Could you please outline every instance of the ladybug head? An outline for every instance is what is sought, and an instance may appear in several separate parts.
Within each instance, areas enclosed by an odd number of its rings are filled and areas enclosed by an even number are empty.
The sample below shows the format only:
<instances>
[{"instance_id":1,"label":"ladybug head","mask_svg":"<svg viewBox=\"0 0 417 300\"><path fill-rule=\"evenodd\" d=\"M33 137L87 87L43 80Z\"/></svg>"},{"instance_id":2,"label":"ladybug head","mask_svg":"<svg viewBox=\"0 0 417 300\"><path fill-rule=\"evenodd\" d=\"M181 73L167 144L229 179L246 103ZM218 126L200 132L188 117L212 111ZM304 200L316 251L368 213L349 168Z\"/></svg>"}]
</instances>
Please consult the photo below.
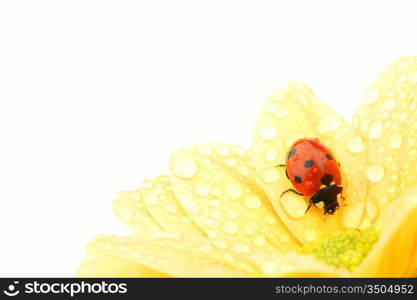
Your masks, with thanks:
<instances>
[{"instance_id":1,"label":"ladybug head","mask_svg":"<svg viewBox=\"0 0 417 300\"><path fill-rule=\"evenodd\" d=\"M323 208L324 212L324 214L329 214L333 215L335 212L339 207L338 199L338 195L342 193L344 187L333 184L334 185L329 185L324 187L319 190L310 198L310 202L315 205Z\"/></svg>"}]
</instances>

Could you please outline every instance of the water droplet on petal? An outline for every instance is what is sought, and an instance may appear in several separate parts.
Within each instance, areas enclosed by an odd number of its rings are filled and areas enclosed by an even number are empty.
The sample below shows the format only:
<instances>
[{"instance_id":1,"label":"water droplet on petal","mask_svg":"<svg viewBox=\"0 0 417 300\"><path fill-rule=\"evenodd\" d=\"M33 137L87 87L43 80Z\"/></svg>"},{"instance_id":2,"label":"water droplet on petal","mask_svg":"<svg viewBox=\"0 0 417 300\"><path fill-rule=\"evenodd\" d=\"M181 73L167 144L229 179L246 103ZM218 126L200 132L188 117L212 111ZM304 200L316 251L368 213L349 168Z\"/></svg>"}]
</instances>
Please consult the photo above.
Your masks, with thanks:
<instances>
[{"instance_id":1,"label":"water droplet on petal","mask_svg":"<svg viewBox=\"0 0 417 300\"><path fill-rule=\"evenodd\" d=\"M194 187L194 191L197 195L201 196L205 196L209 195L211 187L210 188L210 184L206 183L197 183Z\"/></svg>"},{"instance_id":2,"label":"water droplet on petal","mask_svg":"<svg viewBox=\"0 0 417 300\"><path fill-rule=\"evenodd\" d=\"M227 194L230 198L235 200L240 198L242 194L242 192L240 184L236 183L229 183L226 188L226 192Z\"/></svg>"},{"instance_id":3,"label":"water droplet on petal","mask_svg":"<svg viewBox=\"0 0 417 300\"><path fill-rule=\"evenodd\" d=\"M307 205L303 197L299 196L292 195L291 193L286 193L280 198L280 202L283 209L290 218L297 219L302 218L305 214L305 210L306 212Z\"/></svg>"},{"instance_id":4,"label":"water droplet on petal","mask_svg":"<svg viewBox=\"0 0 417 300\"><path fill-rule=\"evenodd\" d=\"M275 148L271 148L267 150L266 149L265 156L266 161L276 161L278 154L277 150Z\"/></svg>"},{"instance_id":5,"label":"water droplet on petal","mask_svg":"<svg viewBox=\"0 0 417 300\"><path fill-rule=\"evenodd\" d=\"M370 121L368 120L362 120L360 124L360 129L365 132L368 130Z\"/></svg>"},{"instance_id":6,"label":"water droplet on petal","mask_svg":"<svg viewBox=\"0 0 417 300\"><path fill-rule=\"evenodd\" d=\"M171 169L174 174L179 177L185 179L191 179L195 174L197 170L197 165L195 161L196 160L189 158L191 159L178 159L173 161L171 165Z\"/></svg>"},{"instance_id":7,"label":"water droplet on petal","mask_svg":"<svg viewBox=\"0 0 417 300\"><path fill-rule=\"evenodd\" d=\"M276 134L277 133L276 128L269 126L264 126L259 129L259 136L263 139L267 141L269 141L275 138Z\"/></svg>"},{"instance_id":8,"label":"water droplet on petal","mask_svg":"<svg viewBox=\"0 0 417 300\"><path fill-rule=\"evenodd\" d=\"M366 203L366 212L371 222L373 222L377 216L378 214L378 209L379 211L378 205L375 201L369 200Z\"/></svg>"},{"instance_id":9,"label":"water droplet on petal","mask_svg":"<svg viewBox=\"0 0 417 300\"><path fill-rule=\"evenodd\" d=\"M247 197L244 201L244 205L249 208L260 208L261 206L261 200L258 196L254 195L253 196Z\"/></svg>"},{"instance_id":10,"label":"water droplet on petal","mask_svg":"<svg viewBox=\"0 0 417 300\"><path fill-rule=\"evenodd\" d=\"M304 236L308 243L309 242L313 242L317 237L317 231L315 229L311 228L309 229L308 229L304 232Z\"/></svg>"},{"instance_id":11,"label":"water droplet on petal","mask_svg":"<svg viewBox=\"0 0 417 300\"><path fill-rule=\"evenodd\" d=\"M369 137L373 139L377 139L381 134L383 129L383 126L381 122L377 121L373 123L372 124L369 130Z\"/></svg>"},{"instance_id":12,"label":"water droplet on petal","mask_svg":"<svg viewBox=\"0 0 417 300\"><path fill-rule=\"evenodd\" d=\"M375 165L369 165L367 169L367 174L366 174L368 179L373 182L378 182L383 179L384 175L384 168L383 166L374 164Z\"/></svg>"},{"instance_id":13,"label":"water droplet on petal","mask_svg":"<svg viewBox=\"0 0 417 300\"><path fill-rule=\"evenodd\" d=\"M316 126L317 131L321 134L322 134L335 130L339 128L341 124L341 118L337 115L329 115L322 117L319 121Z\"/></svg>"},{"instance_id":14,"label":"water droplet on petal","mask_svg":"<svg viewBox=\"0 0 417 300\"><path fill-rule=\"evenodd\" d=\"M209 252L213 250L211 249L213 249L211 245L207 244L204 244L200 246L200 250L204 252Z\"/></svg>"},{"instance_id":15,"label":"water droplet on petal","mask_svg":"<svg viewBox=\"0 0 417 300\"><path fill-rule=\"evenodd\" d=\"M402 144L402 136L400 134L396 133L392 135L389 140L389 143L392 148L399 148Z\"/></svg>"},{"instance_id":16,"label":"water droplet on petal","mask_svg":"<svg viewBox=\"0 0 417 300\"><path fill-rule=\"evenodd\" d=\"M241 165L236 168L236 169L240 175L244 176L245 177L249 175L249 171L248 167L244 166L245 165Z\"/></svg>"},{"instance_id":17,"label":"water droplet on petal","mask_svg":"<svg viewBox=\"0 0 417 300\"><path fill-rule=\"evenodd\" d=\"M392 99L388 99L384 104L384 108L387 110L392 110L395 106L395 101Z\"/></svg>"},{"instance_id":18,"label":"water droplet on petal","mask_svg":"<svg viewBox=\"0 0 417 300\"><path fill-rule=\"evenodd\" d=\"M276 111L275 116L277 119L281 119L286 117L288 114L288 110L284 107L278 107Z\"/></svg>"},{"instance_id":19,"label":"water droplet on petal","mask_svg":"<svg viewBox=\"0 0 417 300\"><path fill-rule=\"evenodd\" d=\"M250 249L247 245L241 244L235 244L232 248L233 251L237 253L243 253L245 254L250 253Z\"/></svg>"},{"instance_id":20,"label":"water droplet on petal","mask_svg":"<svg viewBox=\"0 0 417 300\"><path fill-rule=\"evenodd\" d=\"M266 216L265 217L265 221L267 224L271 224L270 225L275 223L276 221L276 220L273 216L269 215L268 215Z\"/></svg>"},{"instance_id":21,"label":"water droplet on petal","mask_svg":"<svg viewBox=\"0 0 417 300\"><path fill-rule=\"evenodd\" d=\"M227 222L223 224L222 228L224 232L231 235L236 234L239 228L238 225L233 222Z\"/></svg>"},{"instance_id":22,"label":"water droplet on petal","mask_svg":"<svg viewBox=\"0 0 417 300\"><path fill-rule=\"evenodd\" d=\"M285 100L285 95L283 91L282 90L278 90L273 92L272 92L269 97L271 101L281 101Z\"/></svg>"},{"instance_id":23,"label":"water droplet on petal","mask_svg":"<svg viewBox=\"0 0 417 300\"><path fill-rule=\"evenodd\" d=\"M228 247L226 242L225 241L217 240L213 242L214 246L220 249L227 249L227 247Z\"/></svg>"},{"instance_id":24,"label":"water droplet on petal","mask_svg":"<svg viewBox=\"0 0 417 300\"><path fill-rule=\"evenodd\" d=\"M271 168L269 168L262 170L261 175L262 178L265 182L269 183L273 183L279 180L280 176L278 169L275 167Z\"/></svg>"},{"instance_id":25,"label":"water droplet on petal","mask_svg":"<svg viewBox=\"0 0 417 300\"><path fill-rule=\"evenodd\" d=\"M413 71L415 72L411 72L408 76L408 81L412 84L413 84L417 83L417 71Z\"/></svg>"},{"instance_id":26,"label":"water droplet on petal","mask_svg":"<svg viewBox=\"0 0 417 300\"><path fill-rule=\"evenodd\" d=\"M253 239L253 243L256 247L260 247L264 245L266 242L266 241L265 237L261 236L259 236Z\"/></svg>"},{"instance_id":27,"label":"water droplet on petal","mask_svg":"<svg viewBox=\"0 0 417 300\"><path fill-rule=\"evenodd\" d=\"M358 153L363 151L364 150L364 146L362 138L360 136L356 136L354 137L350 137L347 142L347 147L350 152L354 153Z\"/></svg>"},{"instance_id":28,"label":"water droplet on petal","mask_svg":"<svg viewBox=\"0 0 417 300\"><path fill-rule=\"evenodd\" d=\"M278 105L277 107L277 104L269 102L268 101L265 105L264 110L270 113L275 113L277 109Z\"/></svg>"},{"instance_id":29,"label":"water droplet on petal","mask_svg":"<svg viewBox=\"0 0 417 300\"><path fill-rule=\"evenodd\" d=\"M250 223L245 223L244 228L244 232L248 235L253 235L258 229L258 228L257 224L253 223L248 222Z\"/></svg>"},{"instance_id":30,"label":"water droplet on petal","mask_svg":"<svg viewBox=\"0 0 417 300\"><path fill-rule=\"evenodd\" d=\"M371 88L368 88L365 92L363 98L363 102L364 100L367 104L371 104L374 103L378 100L380 93L379 94L379 89L375 87Z\"/></svg>"}]
</instances>

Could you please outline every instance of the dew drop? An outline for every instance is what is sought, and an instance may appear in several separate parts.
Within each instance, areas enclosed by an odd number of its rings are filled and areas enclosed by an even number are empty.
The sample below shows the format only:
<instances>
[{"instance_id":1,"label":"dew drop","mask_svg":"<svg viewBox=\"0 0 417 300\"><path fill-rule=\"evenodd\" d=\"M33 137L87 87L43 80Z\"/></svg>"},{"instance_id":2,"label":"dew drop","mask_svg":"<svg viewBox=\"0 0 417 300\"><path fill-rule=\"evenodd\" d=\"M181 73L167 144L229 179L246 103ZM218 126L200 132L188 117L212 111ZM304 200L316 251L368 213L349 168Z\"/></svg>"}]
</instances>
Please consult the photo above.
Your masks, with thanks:
<instances>
[{"instance_id":1,"label":"dew drop","mask_svg":"<svg viewBox=\"0 0 417 300\"><path fill-rule=\"evenodd\" d=\"M256 247L260 247L264 245L266 242L266 241L265 237L261 236L259 236L253 239L253 243Z\"/></svg>"},{"instance_id":2,"label":"dew drop","mask_svg":"<svg viewBox=\"0 0 417 300\"><path fill-rule=\"evenodd\" d=\"M236 168L236 169L240 175L245 176L243 177L247 177L249 174L249 168L244 165L241 165Z\"/></svg>"},{"instance_id":3,"label":"dew drop","mask_svg":"<svg viewBox=\"0 0 417 300\"><path fill-rule=\"evenodd\" d=\"M402 144L402 136L400 134L396 133L392 135L389 140L389 145L393 148L399 148Z\"/></svg>"},{"instance_id":4,"label":"dew drop","mask_svg":"<svg viewBox=\"0 0 417 300\"><path fill-rule=\"evenodd\" d=\"M370 121L368 120L362 120L360 124L360 129L365 132L368 130Z\"/></svg>"},{"instance_id":5,"label":"dew drop","mask_svg":"<svg viewBox=\"0 0 417 300\"><path fill-rule=\"evenodd\" d=\"M380 165L376 165L376 164L374 165L369 165L367 169L367 173L366 174L368 179L373 182L378 182L382 180L384 176L384 167Z\"/></svg>"},{"instance_id":6,"label":"dew drop","mask_svg":"<svg viewBox=\"0 0 417 300\"><path fill-rule=\"evenodd\" d=\"M317 237L317 231L315 229L309 228L311 229L307 229L304 233L304 236L307 242L313 242Z\"/></svg>"},{"instance_id":7,"label":"dew drop","mask_svg":"<svg viewBox=\"0 0 417 300\"><path fill-rule=\"evenodd\" d=\"M305 215L305 211L307 207L307 205L304 200L303 197L299 196L292 195L291 193L286 193L280 198L280 202L282 207L285 212L290 218L297 219L301 218Z\"/></svg>"},{"instance_id":8,"label":"dew drop","mask_svg":"<svg viewBox=\"0 0 417 300\"><path fill-rule=\"evenodd\" d=\"M285 234L283 234L282 236L281 234L280 240L282 243L286 243L290 241L290 239L289 235Z\"/></svg>"},{"instance_id":9,"label":"dew drop","mask_svg":"<svg viewBox=\"0 0 417 300\"><path fill-rule=\"evenodd\" d=\"M197 195L201 196L205 196L209 195L211 187L210 188L210 184L206 183L197 183L194 187L194 191Z\"/></svg>"},{"instance_id":10,"label":"dew drop","mask_svg":"<svg viewBox=\"0 0 417 300\"><path fill-rule=\"evenodd\" d=\"M234 263L235 261L235 260L232 255L231 255L227 253L225 254L224 255L224 259L229 263Z\"/></svg>"},{"instance_id":11,"label":"dew drop","mask_svg":"<svg viewBox=\"0 0 417 300\"><path fill-rule=\"evenodd\" d=\"M215 148L217 153L223 156L225 156L229 155L229 148L227 146L223 145L216 145L216 147Z\"/></svg>"},{"instance_id":12,"label":"dew drop","mask_svg":"<svg viewBox=\"0 0 417 300\"><path fill-rule=\"evenodd\" d=\"M381 122L377 121L371 125L371 126L369 130L369 137L373 139L377 139L381 134L383 129L383 126Z\"/></svg>"},{"instance_id":13,"label":"dew drop","mask_svg":"<svg viewBox=\"0 0 417 300\"><path fill-rule=\"evenodd\" d=\"M244 205L248 208L260 208L261 206L261 200L258 196L254 195L253 196L247 197L244 201Z\"/></svg>"},{"instance_id":14,"label":"dew drop","mask_svg":"<svg viewBox=\"0 0 417 300\"><path fill-rule=\"evenodd\" d=\"M283 91L281 90L277 90L273 92L272 92L269 97L270 100L273 101L284 101L285 99L285 95Z\"/></svg>"},{"instance_id":15,"label":"dew drop","mask_svg":"<svg viewBox=\"0 0 417 300\"><path fill-rule=\"evenodd\" d=\"M226 159L225 162L225 164L232 167L236 165L236 160L234 159Z\"/></svg>"},{"instance_id":16,"label":"dew drop","mask_svg":"<svg viewBox=\"0 0 417 300\"><path fill-rule=\"evenodd\" d=\"M275 148L271 148L267 150L266 149L265 156L265 160L268 161L276 161L278 154L277 150Z\"/></svg>"},{"instance_id":17,"label":"dew drop","mask_svg":"<svg viewBox=\"0 0 417 300\"><path fill-rule=\"evenodd\" d=\"M395 106L395 101L392 99L388 99L384 104L384 108L389 111L393 109Z\"/></svg>"},{"instance_id":18,"label":"dew drop","mask_svg":"<svg viewBox=\"0 0 417 300\"><path fill-rule=\"evenodd\" d=\"M284 107L280 107L278 108L277 109L275 115L276 118L279 119L285 118L288 114L288 110Z\"/></svg>"},{"instance_id":19,"label":"dew drop","mask_svg":"<svg viewBox=\"0 0 417 300\"><path fill-rule=\"evenodd\" d=\"M226 247L228 247L226 242L219 240L217 240L213 242L213 245L218 248L224 250L228 248Z\"/></svg>"},{"instance_id":20,"label":"dew drop","mask_svg":"<svg viewBox=\"0 0 417 300\"><path fill-rule=\"evenodd\" d=\"M350 137L347 142L347 147L350 152L355 153L359 153L363 151L364 150L364 146L362 138L359 136L353 136L355 137Z\"/></svg>"},{"instance_id":21,"label":"dew drop","mask_svg":"<svg viewBox=\"0 0 417 300\"><path fill-rule=\"evenodd\" d=\"M365 208L362 202L361 201L358 201L351 203L343 209L342 214L343 212L343 222L345 227L348 228L355 228L360 225L359 224Z\"/></svg>"},{"instance_id":22,"label":"dew drop","mask_svg":"<svg viewBox=\"0 0 417 300\"><path fill-rule=\"evenodd\" d=\"M170 213L176 213L177 210L175 206L173 205L167 205L165 208L166 211Z\"/></svg>"},{"instance_id":23,"label":"dew drop","mask_svg":"<svg viewBox=\"0 0 417 300\"><path fill-rule=\"evenodd\" d=\"M117 210L117 214L121 220L127 223L130 223L132 221L133 217L133 212L129 209L122 209L118 211Z\"/></svg>"},{"instance_id":24,"label":"dew drop","mask_svg":"<svg viewBox=\"0 0 417 300\"><path fill-rule=\"evenodd\" d=\"M200 246L200 250L204 252L209 252L213 250L211 249L213 249L211 245L207 244L204 244Z\"/></svg>"},{"instance_id":25,"label":"dew drop","mask_svg":"<svg viewBox=\"0 0 417 300\"><path fill-rule=\"evenodd\" d=\"M269 141L275 138L277 131L276 133L276 128L269 126L264 126L259 129L259 136L263 139L267 141Z\"/></svg>"},{"instance_id":26,"label":"dew drop","mask_svg":"<svg viewBox=\"0 0 417 300\"><path fill-rule=\"evenodd\" d=\"M222 214L218 211L214 211L213 213L212 211L211 217L214 218L219 218L221 215Z\"/></svg>"},{"instance_id":27,"label":"dew drop","mask_svg":"<svg viewBox=\"0 0 417 300\"><path fill-rule=\"evenodd\" d=\"M245 223L244 228L244 232L248 235L253 235L258 229L258 228L257 224L253 223L248 222L250 223Z\"/></svg>"},{"instance_id":28,"label":"dew drop","mask_svg":"<svg viewBox=\"0 0 417 300\"><path fill-rule=\"evenodd\" d=\"M210 155L212 154L211 147L208 145L197 145L196 147L198 152L205 155Z\"/></svg>"},{"instance_id":29,"label":"dew drop","mask_svg":"<svg viewBox=\"0 0 417 300\"><path fill-rule=\"evenodd\" d=\"M274 168L269 168L262 170L261 175L262 179L266 182L269 183L273 183L279 180L280 176L279 172L277 168L273 167Z\"/></svg>"},{"instance_id":30,"label":"dew drop","mask_svg":"<svg viewBox=\"0 0 417 300\"><path fill-rule=\"evenodd\" d=\"M235 200L240 198L242 194L242 192L240 184L236 183L229 183L226 188L226 193L230 198Z\"/></svg>"},{"instance_id":31,"label":"dew drop","mask_svg":"<svg viewBox=\"0 0 417 300\"><path fill-rule=\"evenodd\" d=\"M239 216L238 215L236 211L230 211L227 213L227 217L231 219L235 219Z\"/></svg>"},{"instance_id":32,"label":"dew drop","mask_svg":"<svg viewBox=\"0 0 417 300\"><path fill-rule=\"evenodd\" d=\"M366 212L371 222L373 222L376 218L378 214L378 205L375 201L369 200L366 203Z\"/></svg>"},{"instance_id":33,"label":"dew drop","mask_svg":"<svg viewBox=\"0 0 417 300\"><path fill-rule=\"evenodd\" d=\"M335 130L340 127L341 123L341 118L337 115L329 115L322 117L319 121L316 126L317 131L321 134L322 134Z\"/></svg>"},{"instance_id":34,"label":"dew drop","mask_svg":"<svg viewBox=\"0 0 417 300\"><path fill-rule=\"evenodd\" d=\"M185 179L191 179L195 174L197 170L197 165L194 159L188 158L190 159L178 159L173 161L171 165L171 169L174 174L179 177Z\"/></svg>"},{"instance_id":35,"label":"dew drop","mask_svg":"<svg viewBox=\"0 0 417 300\"><path fill-rule=\"evenodd\" d=\"M231 235L236 234L239 228L238 225L233 222L227 222L223 224L222 228L224 232Z\"/></svg>"},{"instance_id":36,"label":"dew drop","mask_svg":"<svg viewBox=\"0 0 417 300\"><path fill-rule=\"evenodd\" d=\"M217 233L213 230L205 230L206 233L208 237L212 238L213 239L217 237Z\"/></svg>"},{"instance_id":37,"label":"dew drop","mask_svg":"<svg viewBox=\"0 0 417 300\"><path fill-rule=\"evenodd\" d=\"M272 216L271 215L267 215L266 217L265 215L265 221L266 223L271 225L275 223L276 223L276 219Z\"/></svg>"},{"instance_id":38,"label":"dew drop","mask_svg":"<svg viewBox=\"0 0 417 300\"><path fill-rule=\"evenodd\" d=\"M371 104L374 103L378 100L380 93L379 94L379 89L375 87L371 87L373 88L368 88L365 92L363 96L363 102L364 100L367 104Z\"/></svg>"},{"instance_id":39,"label":"dew drop","mask_svg":"<svg viewBox=\"0 0 417 300\"><path fill-rule=\"evenodd\" d=\"M241 253L245 254L250 253L250 249L247 245L241 244L235 244L232 248L233 251L237 253Z\"/></svg>"},{"instance_id":40,"label":"dew drop","mask_svg":"<svg viewBox=\"0 0 417 300\"><path fill-rule=\"evenodd\" d=\"M408 81L412 84L413 84L417 83L417 71L413 71L415 72L411 72L408 76Z\"/></svg>"},{"instance_id":41,"label":"dew drop","mask_svg":"<svg viewBox=\"0 0 417 300\"><path fill-rule=\"evenodd\" d=\"M277 107L277 104L269 102L268 101L265 105L264 110L267 112L271 113L275 113L277 109L278 105Z\"/></svg>"}]
</instances>

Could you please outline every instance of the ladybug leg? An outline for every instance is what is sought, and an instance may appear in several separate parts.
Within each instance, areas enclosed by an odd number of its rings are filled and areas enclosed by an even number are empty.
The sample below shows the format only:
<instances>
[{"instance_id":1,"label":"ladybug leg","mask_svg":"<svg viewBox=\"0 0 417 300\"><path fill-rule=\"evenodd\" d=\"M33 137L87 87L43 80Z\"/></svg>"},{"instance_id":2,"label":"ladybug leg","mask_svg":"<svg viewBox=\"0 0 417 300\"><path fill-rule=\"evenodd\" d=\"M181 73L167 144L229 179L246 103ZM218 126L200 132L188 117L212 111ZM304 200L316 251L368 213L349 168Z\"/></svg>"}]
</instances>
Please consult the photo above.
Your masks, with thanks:
<instances>
[{"instance_id":1,"label":"ladybug leg","mask_svg":"<svg viewBox=\"0 0 417 300\"><path fill-rule=\"evenodd\" d=\"M281 196L279 197L282 197L285 193L290 192L294 193L298 195L302 196L304 195L295 190L290 188L291 189L288 189L282 192Z\"/></svg>"},{"instance_id":2,"label":"ladybug leg","mask_svg":"<svg viewBox=\"0 0 417 300\"><path fill-rule=\"evenodd\" d=\"M279 164L274 167L286 167L286 165L284 164Z\"/></svg>"},{"instance_id":3,"label":"ladybug leg","mask_svg":"<svg viewBox=\"0 0 417 300\"><path fill-rule=\"evenodd\" d=\"M305 214L306 214L312 205L314 203L310 202L306 210L305 209Z\"/></svg>"}]
</instances>

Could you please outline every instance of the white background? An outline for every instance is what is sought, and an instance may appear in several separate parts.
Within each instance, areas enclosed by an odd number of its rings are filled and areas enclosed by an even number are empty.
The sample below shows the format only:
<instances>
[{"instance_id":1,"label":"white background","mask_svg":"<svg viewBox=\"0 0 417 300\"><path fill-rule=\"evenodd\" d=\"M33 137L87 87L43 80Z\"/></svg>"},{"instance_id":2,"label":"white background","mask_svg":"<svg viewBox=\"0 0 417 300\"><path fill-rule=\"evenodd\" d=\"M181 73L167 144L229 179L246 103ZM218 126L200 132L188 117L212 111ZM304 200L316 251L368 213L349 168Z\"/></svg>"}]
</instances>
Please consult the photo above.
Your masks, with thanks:
<instances>
[{"instance_id":1,"label":"white background","mask_svg":"<svg viewBox=\"0 0 417 300\"><path fill-rule=\"evenodd\" d=\"M84 246L96 234L124 234L128 232L111 213L111 202L119 190L135 189L142 180L152 178L168 170L167 159L171 151L190 143L213 141L249 145L254 122L263 100L270 91L283 87L291 80L305 81L325 101L349 118L354 112L364 89L388 63L402 55L417 55L417 6L410 1L134 1L0 1L0 276L73 276L84 255Z\"/></svg>"}]
</instances>

